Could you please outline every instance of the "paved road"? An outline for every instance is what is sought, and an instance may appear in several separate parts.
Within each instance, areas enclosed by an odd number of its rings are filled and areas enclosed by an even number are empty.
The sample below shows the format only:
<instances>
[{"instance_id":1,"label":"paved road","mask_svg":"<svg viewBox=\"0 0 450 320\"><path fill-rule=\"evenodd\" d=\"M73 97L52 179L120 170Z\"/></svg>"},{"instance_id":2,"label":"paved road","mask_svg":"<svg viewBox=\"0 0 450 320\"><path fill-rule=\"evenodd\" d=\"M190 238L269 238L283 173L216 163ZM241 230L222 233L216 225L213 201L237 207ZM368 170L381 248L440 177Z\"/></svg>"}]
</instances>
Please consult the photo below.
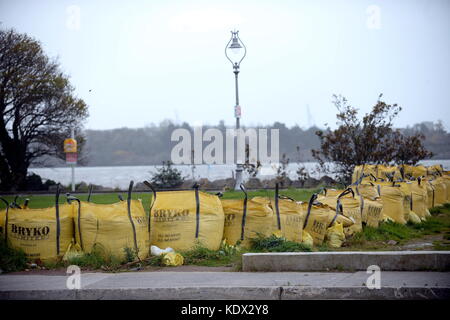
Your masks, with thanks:
<instances>
[{"instance_id":1,"label":"paved road","mask_svg":"<svg viewBox=\"0 0 450 320\"><path fill-rule=\"evenodd\" d=\"M0 275L0 299L319 299L450 299L450 272L381 272L381 289L368 289L365 285L367 279L370 275L365 272L342 273L296 272L249 273L243 272L128 272L124 273L81 273L81 290L68 290L66 284L69 276L53 275Z\"/></svg>"}]
</instances>

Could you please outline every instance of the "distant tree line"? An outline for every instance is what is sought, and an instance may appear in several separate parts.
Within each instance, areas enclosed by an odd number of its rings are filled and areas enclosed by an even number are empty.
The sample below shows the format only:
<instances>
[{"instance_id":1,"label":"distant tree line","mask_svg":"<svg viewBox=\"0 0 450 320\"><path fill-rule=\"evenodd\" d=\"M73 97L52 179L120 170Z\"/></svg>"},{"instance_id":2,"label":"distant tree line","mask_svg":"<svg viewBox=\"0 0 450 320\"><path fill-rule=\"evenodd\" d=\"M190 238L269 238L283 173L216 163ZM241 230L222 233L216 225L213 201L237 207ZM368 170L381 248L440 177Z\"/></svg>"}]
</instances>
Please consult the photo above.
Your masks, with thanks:
<instances>
[{"instance_id":1,"label":"distant tree line","mask_svg":"<svg viewBox=\"0 0 450 320\"><path fill-rule=\"evenodd\" d=\"M192 131L193 127L186 123L179 125L167 120L157 125L152 125L142 128L135 129L127 128L121 128L109 130L88 130L84 131L86 146L84 151L85 165L96 166L143 165L161 165L163 161L170 160L170 155L172 148L177 142L170 141L173 130L182 127ZM275 128L279 129L280 137L280 158L283 154L292 162L317 161L312 157L311 150L320 148L320 141L316 133L319 127L303 128L297 125L288 128L284 123L276 122L272 125L263 127L268 129ZM450 134L443 128L442 123L423 122L406 128L401 128L400 132L407 136L419 133L424 135L423 146L434 154L432 159L450 159ZM222 120L217 126L205 126L204 129L211 128L216 128L224 132L227 128ZM48 159L43 163L47 165L63 165L64 163L55 159ZM205 146L210 142L204 142Z\"/></svg>"}]
</instances>

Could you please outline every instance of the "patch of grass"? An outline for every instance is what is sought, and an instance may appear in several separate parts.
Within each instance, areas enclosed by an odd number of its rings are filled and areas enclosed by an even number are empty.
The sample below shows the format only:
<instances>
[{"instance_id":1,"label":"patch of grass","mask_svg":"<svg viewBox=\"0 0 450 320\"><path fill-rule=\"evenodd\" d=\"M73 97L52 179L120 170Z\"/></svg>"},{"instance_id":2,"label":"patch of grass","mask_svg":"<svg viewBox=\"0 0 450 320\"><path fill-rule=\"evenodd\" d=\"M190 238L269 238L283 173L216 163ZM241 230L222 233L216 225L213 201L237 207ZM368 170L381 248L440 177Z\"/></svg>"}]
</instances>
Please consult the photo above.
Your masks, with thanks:
<instances>
[{"instance_id":1,"label":"patch of grass","mask_svg":"<svg viewBox=\"0 0 450 320\"><path fill-rule=\"evenodd\" d=\"M280 190L280 194L287 196L294 199L298 201L308 201L314 192L318 192L319 189L315 188L316 189L302 189L291 188L285 189ZM257 190L253 191L248 191L248 198L257 197L268 197L273 199L275 194L274 190ZM230 191L224 192L222 199L244 199L244 193L240 191L234 191Z\"/></svg>"},{"instance_id":2,"label":"patch of grass","mask_svg":"<svg viewBox=\"0 0 450 320\"><path fill-rule=\"evenodd\" d=\"M123 262L131 262L137 259L137 255L135 249L129 248L130 247L125 247L124 249L125 257L125 261Z\"/></svg>"},{"instance_id":3,"label":"patch of grass","mask_svg":"<svg viewBox=\"0 0 450 320\"><path fill-rule=\"evenodd\" d=\"M450 203L446 203L440 206L434 207L430 209L429 210L431 214L446 213L450 213Z\"/></svg>"},{"instance_id":4,"label":"patch of grass","mask_svg":"<svg viewBox=\"0 0 450 320\"><path fill-rule=\"evenodd\" d=\"M435 241L433 241L433 250L437 250L446 251L450 250L450 241L446 240L441 241L439 240Z\"/></svg>"},{"instance_id":5,"label":"patch of grass","mask_svg":"<svg viewBox=\"0 0 450 320\"><path fill-rule=\"evenodd\" d=\"M430 234L442 233L442 232L447 230L450 229L450 223L447 219L443 219L439 217L429 217L427 220L419 224L413 225L412 228L418 230L420 233L425 235Z\"/></svg>"},{"instance_id":6,"label":"patch of grass","mask_svg":"<svg viewBox=\"0 0 450 320\"><path fill-rule=\"evenodd\" d=\"M324 241L321 245L317 246L316 245L316 249L315 247L316 251L323 252L332 251L332 249L327 246L325 242Z\"/></svg>"},{"instance_id":7,"label":"patch of grass","mask_svg":"<svg viewBox=\"0 0 450 320\"><path fill-rule=\"evenodd\" d=\"M163 259L163 255L159 255L161 256L151 256L145 260L145 264L149 266L163 266L163 262L162 264Z\"/></svg>"},{"instance_id":8,"label":"patch of grass","mask_svg":"<svg viewBox=\"0 0 450 320\"><path fill-rule=\"evenodd\" d=\"M19 204L23 204L23 199L30 198L29 207L34 209L43 208L53 207L55 204L55 197L52 193L52 195L23 195L19 200ZM99 204L110 204L115 203L119 201L118 194L121 194L126 201L126 194L118 192L119 193L109 193L99 194L93 193L91 197L91 202ZM132 194L132 199L141 199L144 207L146 211L148 211L152 196L151 193L136 192ZM86 192L85 194L70 193L74 196L78 198L83 201L86 201L88 196ZM60 198L60 203L65 203L66 199L65 195L62 191ZM3 197L10 202L14 200L14 196L10 195ZM4 209L5 206L2 201L0 204L0 210Z\"/></svg>"},{"instance_id":9,"label":"patch of grass","mask_svg":"<svg viewBox=\"0 0 450 320\"><path fill-rule=\"evenodd\" d=\"M212 250L205 247L202 244L198 243L190 250L180 252L183 256L185 265L212 266L221 266L232 265L236 264L241 257L242 251L235 247L231 250L229 246L222 244L219 250Z\"/></svg>"},{"instance_id":10,"label":"patch of grass","mask_svg":"<svg viewBox=\"0 0 450 320\"><path fill-rule=\"evenodd\" d=\"M311 252L312 248L309 246L304 244L286 240L287 239L277 237L273 235L269 237L264 237L258 236L257 238L251 239L251 246L253 250L261 252Z\"/></svg>"},{"instance_id":11,"label":"patch of grass","mask_svg":"<svg viewBox=\"0 0 450 320\"><path fill-rule=\"evenodd\" d=\"M50 260L48 261L42 262L42 266L49 270L54 269L63 268L61 267L66 267L68 266L67 262L60 260Z\"/></svg>"},{"instance_id":12,"label":"patch of grass","mask_svg":"<svg viewBox=\"0 0 450 320\"><path fill-rule=\"evenodd\" d=\"M351 247L360 247L364 246L372 248L377 248L379 244L390 240L394 240L398 242L402 242L420 236L420 233L416 230L410 225L404 225L390 221L379 224L378 228L371 227L369 226L365 226L362 231L355 234L351 237L346 240L346 248Z\"/></svg>"},{"instance_id":13,"label":"patch of grass","mask_svg":"<svg viewBox=\"0 0 450 320\"><path fill-rule=\"evenodd\" d=\"M102 269L106 271L110 271L117 270L124 261L122 261L118 258L113 255L107 256L101 251L94 248L90 253L86 253L80 256L73 257L68 259L68 264L72 265L76 265L81 268L94 269Z\"/></svg>"},{"instance_id":14,"label":"patch of grass","mask_svg":"<svg viewBox=\"0 0 450 320\"><path fill-rule=\"evenodd\" d=\"M2 239L0 242L0 269L4 272L11 272L24 270L27 266L27 259L25 253L21 250L17 250L7 246L6 241Z\"/></svg>"},{"instance_id":15,"label":"patch of grass","mask_svg":"<svg viewBox=\"0 0 450 320\"><path fill-rule=\"evenodd\" d=\"M18 200L20 205L25 198L30 198L29 207L32 208L46 208L54 206L54 195L24 195ZM313 189L302 189L290 188L280 190L280 194L290 197L298 201L308 201L313 193L321 190L317 188ZM121 194L126 200L126 196L125 192L111 193L96 193L94 192L91 197L91 202L99 204L111 204L119 201L118 194ZM150 204L152 199L152 195L150 191L148 192L134 192L132 195L132 199L141 199L145 210L148 214ZM255 191L248 191L249 198L255 197L257 196L274 198L274 190L257 190ZM223 193L223 199L244 199L244 192L231 190ZM73 193L72 195L83 201L87 201L87 193ZM14 196L12 195L3 197L10 202L14 200ZM65 203L65 196L63 191L60 198L60 203ZM0 201L0 210L4 209L4 204Z\"/></svg>"}]
</instances>

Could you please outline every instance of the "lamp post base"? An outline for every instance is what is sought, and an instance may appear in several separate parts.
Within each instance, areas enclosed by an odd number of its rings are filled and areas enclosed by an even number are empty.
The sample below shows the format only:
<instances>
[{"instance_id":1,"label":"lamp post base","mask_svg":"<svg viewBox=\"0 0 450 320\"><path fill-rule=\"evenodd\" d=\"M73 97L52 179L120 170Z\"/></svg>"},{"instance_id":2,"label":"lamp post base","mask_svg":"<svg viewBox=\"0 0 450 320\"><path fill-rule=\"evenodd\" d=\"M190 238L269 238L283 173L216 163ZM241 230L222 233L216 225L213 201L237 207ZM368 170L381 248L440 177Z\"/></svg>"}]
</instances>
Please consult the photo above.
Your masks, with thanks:
<instances>
[{"instance_id":1,"label":"lamp post base","mask_svg":"<svg viewBox=\"0 0 450 320\"><path fill-rule=\"evenodd\" d=\"M237 164L236 169L235 181L235 185L234 190L240 190L240 186L243 182L243 169L241 164Z\"/></svg>"}]
</instances>

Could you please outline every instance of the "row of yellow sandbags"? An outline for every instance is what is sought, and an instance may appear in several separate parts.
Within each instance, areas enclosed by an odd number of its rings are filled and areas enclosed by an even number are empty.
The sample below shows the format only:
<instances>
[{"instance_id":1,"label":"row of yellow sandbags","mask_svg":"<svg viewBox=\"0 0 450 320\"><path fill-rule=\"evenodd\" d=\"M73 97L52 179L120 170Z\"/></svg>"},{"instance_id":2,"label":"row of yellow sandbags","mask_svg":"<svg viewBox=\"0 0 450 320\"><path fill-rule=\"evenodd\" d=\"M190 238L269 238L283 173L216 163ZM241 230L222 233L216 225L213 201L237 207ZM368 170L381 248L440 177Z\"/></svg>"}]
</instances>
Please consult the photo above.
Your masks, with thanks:
<instances>
[{"instance_id":1,"label":"row of yellow sandbags","mask_svg":"<svg viewBox=\"0 0 450 320\"><path fill-rule=\"evenodd\" d=\"M1 235L12 247L23 249L31 260L47 260L61 258L74 242L83 252L88 253L96 248L122 259L126 255L125 248L133 250L141 260L147 257L150 245L155 245L161 248L171 247L177 251L191 249L197 242L213 250L219 249L223 239L228 243L234 245L239 241L244 246L250 246L250 239L259 235L268 236L274 233L292 241L322 244L330 227L348 226L353 222L325 204L313 203L314 198L309 203L299 203L291 199L283 198L258 198L239 200L220 200L218 196L202 192L198 190L155 192L148 220L140 200L131 200L131 183L127 201L121 201L114 204L96 204L69 197L70 203L60 205L58 188L54 207L42 209L28 209L8 208L0 213L0 227Z\"/></svg>"},{"instance_id":2,"label":"row of yellow sandbags","mask_svg":"<svg viewBox=\"0 0 450 320\"><path fill-rule=\"evenodd\" d=\"M335 243L344 240L343 229L350 226L354 223L350 218L346 217L327 204L318 202L316 193L312 196L309 202L298 202L290 198L279 195L277 185L274 198L266 197L255 197L247 200L247 196L242 200L221 200L225 216L224 238L231 246L239 242L245 247L251 246L251 240L259 236L267 237L273 234L298 243L305 243L311 246L321 244L325 241L333 246L341 246Z\"/></svg>"},{"instance_id":3,"label":"row of yellow sandbags","mask_svg":"<svg viewBox=\"0 0 450 320\"><path fill-rule=\"evenodd\" d=\"M7 244L15 248L22 249L30 260L40 260L44 261L61 258L74 243L85 252L91 252L94 247L108 255L112 254L121 259L125 258L127 248L141 259L147 257L149 248L147 216L140 200L131 200L131 182L127 201L122 201L112 204L96 204L79 200L73 197L69 197L70 203L60 203L59 186L57 189L54 207L41 209L20 208L19 206L11 206L3 199L7 209L0 211L0 237L6 240Z\"/></svg>"},{"instance_id":4,"label":"row of yellow sandbags","mask_svg":"<svg viewBox=\"0 0 450 320\"><path fill-rule=\"evenodd\" d=\"M427 208L446 202L441 196L446 184L436 184L437 179L432 181L423 180L395 183L379 181L358 184L347 190L329 190L323 194L313 196L307 204L278 195L278 187L274 198L266 197L245 198L240 200L222 200L218 197L198 190L154 192L149 220L140 200L131 200L131 183L127 200L112 204L96 204L71 198L71 204L59 204L57 192L55 207L44 209L25 209L9 208L8 212L0 212L0 230L11 245L24 250L29 258L45 260L60 257L64 254L74 238L77 245L85 252L91 252L93 248L100 248L108 254L124 257L126 248L133 250L140 259L147 257L150 245L155 245L161 248L171 247L176 250L187 250L200 243L213 250L218 249L224 238L228 244L234 245L239 242L248 247L252 238L276 234L292 241L318 245L325 241L332 246L339 246L343 238L361 230L363 224L376 227L380 221L388 219L401 223L424 220L429 214Z\"/></svg>"},{"instance_id":5,"label":"row of yellow sandbags","mask_svg":"<svg viewBox=\"0 0 450 320\"><path fill-rule=\"evenodd\" d=\"M375 179L380 180L398 181L399 180L413 180L420 177L421 178L428 177L430 180L437 176L449 176L450 172L444 170L442 165L433 165L428 167L421 165L415 166L405 165L391 166L378 164L376 165L364 164L366 165L359 165L355 166L352 176L352 183L368 181Z\"/></svg>"}]
</instances>

